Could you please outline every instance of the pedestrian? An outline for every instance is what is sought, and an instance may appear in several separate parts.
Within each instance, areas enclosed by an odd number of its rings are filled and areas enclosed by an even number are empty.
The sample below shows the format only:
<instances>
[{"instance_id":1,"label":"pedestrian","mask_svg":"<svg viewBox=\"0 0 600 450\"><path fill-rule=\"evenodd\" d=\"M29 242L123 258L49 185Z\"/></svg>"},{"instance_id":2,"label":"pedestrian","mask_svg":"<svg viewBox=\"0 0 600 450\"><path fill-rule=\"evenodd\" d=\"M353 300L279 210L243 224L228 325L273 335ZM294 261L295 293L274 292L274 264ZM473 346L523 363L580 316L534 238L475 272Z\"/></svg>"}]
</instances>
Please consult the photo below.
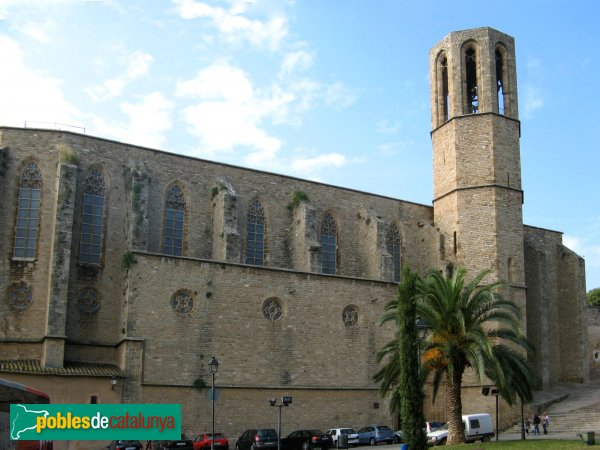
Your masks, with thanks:
<instances>
[{"instance_id":1,"label":"pedestrian","mask_svg":"<svg viewBox=\"0 0 600 450\"><path fill-rule=\"evenodd\" d=\"M541 421L540 417L536 413L533 418L533 435L539 435L539 426L541 422Z\"/></svg>"},{"instance_id":2,"label":"pedestrian","mask_svg":"<svg viewBox=\"0 0 600 450\"><path fill-rule=\"evenodd\" d=\"M543 429L543 434L547 434L548 432L548 428L550 423L550 419L546 412L542 416L541 421Z\"/></svg>"},{"instance_id":3,"label":"pedestrian","mask_svg":"<svg viewBox=\"0 0 600 450\"><path fill-rule=\"evenodd\" d=\"M527 418L526 417L524 424L524 428L526 433L529 434L529 431L531 423L529 419Z\"/></svg>"}]
</instances>

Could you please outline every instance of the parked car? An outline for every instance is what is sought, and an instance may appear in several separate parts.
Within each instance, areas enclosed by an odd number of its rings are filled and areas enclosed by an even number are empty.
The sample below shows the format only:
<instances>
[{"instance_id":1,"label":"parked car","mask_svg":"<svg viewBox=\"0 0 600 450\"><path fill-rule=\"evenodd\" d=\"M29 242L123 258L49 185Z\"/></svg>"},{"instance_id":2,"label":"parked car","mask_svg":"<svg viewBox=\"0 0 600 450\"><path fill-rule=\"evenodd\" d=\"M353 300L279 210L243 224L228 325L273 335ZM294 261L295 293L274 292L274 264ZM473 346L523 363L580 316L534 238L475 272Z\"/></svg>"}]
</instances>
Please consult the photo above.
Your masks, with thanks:
<instances>
[{"instance_id":1,"label":"parked car","mask_svg":"<svg viewBox=\"0 0 600 450\"><path fill-rule=\"evenodd\" d=\"M462 418L465 434L466 442L474 442L479 440L482 442L488 442L495 434L493 430L492 421L490 414L469 414L467 415L463 415ZM428 433L427 438L428 445L445 445L447 440L448 432L448 424L446 424L434 431Z\"/></svg>"},{"instance_id":2,"label":"parked car","mask_svg":"<svg viewBox=\"0 0 600 450\"><path fill-rule=\"evenodd\" d=\"M328 435L319 430L313 429L309 429L305 430L299 430L291 432L287 437L281 439L281 450L311 450L317 448L324 450L328 449L333 445L331 436Z\"/></svg>"},{"instance_id":3,"label":"parked car","mask_svg":"<svg viewBox=\"0 0 600 450\"><path fill-rule=\"evenodd\" d=\"M396 436L394 432L387 426L377 425L370 425L372 426L367 426L358 430L359 440L359 444L363 445L368 444L373 446L383 442L390 444L394 443Z\"/></svg>"},{"instance_id":4,"label":"parked car","mask_svg":"<svg viewBox=\"0 0 600 450\"><path fill-rule=\"evenodd\" d=\"M276 431L273 429L250 429L243 432L236 442L236 450L255 450L262 449L277 448L278 444L278 437Z\"/></svg>"},{"instance_id":5,"label":"parked car","mask_svg":"<svg viewBox=\"0 0 600 450\"><path fill-rule=\"evenodd\" d=\"M348 446L354 446L359 444L358 434L354 428L334 428L326 431L325 433L331 437L332 441L332 446L337 446L338 440L339 435L346 435L348 438Z\"/></svg>"},{"instance_id":6,"label":"parked car","mask_svg":"<svg viewBox=\"0 0 600 450\"><path fill-rule=\"evenodd\" d=\"M445 423L446 422L436 421L428 421L426 422L425 423L425 430L426 434L434 431L442 427Z\"/></svg>"},{"instance_id":7,"label":"parked car","mask_svg":"<svg viewBox=\"0 0 600 450\"><path fill-rule=\"evenodd\" d=\"M142 450L143 447L139 440L113 440L106 448L109 450Z\"/></svg>"},{"instance_id":8,"label":"parked car","mask_svg":"<svg viewBox=\"0 0 600 450\"><path fill-rule=\"evenodd\" d=\"M178 440L165 440L153 441L153 450L194 450L193 440L189 439L184 435L182 435L182 438Z\"/></svg>"},{"instance_id":9,"label":"parked car","mask_svg":"<svg viewBox=\"0 0 600 450\"><path fill-rule=\"evenodd\" d=\"M211 448L212 438L212 433L201 433L194 438L193 446L195 450L205 450ZM213 448L221 450L229 450L229 442L227 438L221 433L215 433L214 437L214 441Z\"/></svg>"}]
</instances>

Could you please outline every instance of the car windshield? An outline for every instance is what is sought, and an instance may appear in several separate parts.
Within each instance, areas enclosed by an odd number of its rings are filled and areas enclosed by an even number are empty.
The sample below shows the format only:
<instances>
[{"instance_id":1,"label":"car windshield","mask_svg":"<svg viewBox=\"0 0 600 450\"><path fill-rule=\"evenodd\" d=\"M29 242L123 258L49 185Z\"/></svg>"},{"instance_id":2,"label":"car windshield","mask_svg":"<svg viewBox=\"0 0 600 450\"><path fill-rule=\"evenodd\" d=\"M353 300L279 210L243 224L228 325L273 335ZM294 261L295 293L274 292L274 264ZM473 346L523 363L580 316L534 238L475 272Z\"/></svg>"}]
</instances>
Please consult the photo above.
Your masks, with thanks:
<instances>
[{"instance_id":1,"label":"car windshield","mask_svg":"<svg viewBox=\"0 0 600 450\"><path fill-rule=\"evenodd\" d=\"M220 439L224 437L222 433L214 433L215 439ZM212 434L206 434L206 438L208 439L212 439Z\"/></svg>"},{"instance_id":2,"label":"car windshield","mask_svg":"<svg viewBox=\"0 0 600 450\"><path fill-rule=\"evenodd\" d=\"M387 431L389 430L390 431L392 430L387 426L378 426L379 431L380 430Z\"/></svg>"},{"instance_id":3,"label":"car windshield","mask_svg":"<svg viewBox=\"0 0 600 450\"><path fill-rule=\"evenodd\" d=\"M266 430L261 430L257 433L259 437L264 438L272 438L277 436L275 430L271 429L264 429Z\"/></svg>"},{"instance_id":4,"label":"car windshield","mask_svg":"<svg viewBox=\"0 0 600 450\"><path fill-rule=\"evenodd\" d=\"M348 429L343 429L341 430L341 434L356 434L356 432L355 430L351 428L346 428Z\"/></svg>"}]
</instances>

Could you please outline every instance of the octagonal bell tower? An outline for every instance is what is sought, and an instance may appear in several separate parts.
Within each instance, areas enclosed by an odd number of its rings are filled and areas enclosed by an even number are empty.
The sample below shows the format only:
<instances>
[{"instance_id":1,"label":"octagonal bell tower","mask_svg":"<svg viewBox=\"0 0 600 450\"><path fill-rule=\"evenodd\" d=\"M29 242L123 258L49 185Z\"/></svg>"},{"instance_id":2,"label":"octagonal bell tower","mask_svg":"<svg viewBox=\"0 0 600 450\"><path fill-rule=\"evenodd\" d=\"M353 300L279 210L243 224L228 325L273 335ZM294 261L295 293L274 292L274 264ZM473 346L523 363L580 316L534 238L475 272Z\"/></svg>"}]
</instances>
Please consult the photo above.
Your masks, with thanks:
<instances>
[{"instance_id":1,"label":"octagonal bell tower","mask_svg":"<svg viewBox=\"0 0 600 450\"><path fill-rule=\"evenodd\" d=\"M466 268L471 276L482 270L492 270L488 281L505 280L509 285L507 294L524 308L525 292L522 208L523 198L520 163L520 123L518 117L517 85L514 38L491 28L484 27L450 33L430 51L431 106L434 179L434 219L443 236L442 259L447 266L461 266Z\"/></svg>"}]
</instances>

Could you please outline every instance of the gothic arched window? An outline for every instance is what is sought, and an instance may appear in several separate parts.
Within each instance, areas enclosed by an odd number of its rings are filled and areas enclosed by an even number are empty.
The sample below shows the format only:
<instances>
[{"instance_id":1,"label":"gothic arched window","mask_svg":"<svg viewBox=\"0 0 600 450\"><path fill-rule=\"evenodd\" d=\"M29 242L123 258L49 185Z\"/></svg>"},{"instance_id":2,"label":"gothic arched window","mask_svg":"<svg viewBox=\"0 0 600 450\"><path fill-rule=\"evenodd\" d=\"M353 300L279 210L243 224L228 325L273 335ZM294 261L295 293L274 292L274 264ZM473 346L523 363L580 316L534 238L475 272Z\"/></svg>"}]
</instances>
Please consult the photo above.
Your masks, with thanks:
<instances>
[{"instance_id":1,"label":"gothic arched window","mask_svg":"<svg viewBox=\"0 0 600 450\"><path fill-rule=\"evenodd\" d=\"M99 265L101 258L101 251L103 232L103 226L105 195L105 183L101 171L97 169L92 169L88 175L85 181L83 189L83 204L80 247L79 258L79 262L83 264L90 264Z\"/></svg>"},{"instance_id":2,"label":"gothic arched window","mask_svg":"<svg viewBox=\"0 0 600 450\"><path fill-rule=\"evenodd\" d=\"M184 195L182 189L179 185L176 184L171 187L167 193L165 215L163 245L163 253L170 255L179 256L183 255L183 237L185 217L185 207L186 207Z\"/></svg>"},{"instance_id":3,"label":"gothic arched window","mask_svg":"<svg viewBox=\"0 0 600 450\"><path fill-rule=\"evenodd\" d=\"M336 274L336 261L337 239L337 233L335 220L331 214L327 214L323 219L321 225L321 246L322 268L322 273L329 274Z\"/></svg>"},{"instance_id":4,"label":"gothic arched window","mask_svg":"<svg viewBox=\"0 0 600 450\"><path fill-rule=\"evenodd\" d=\"M473 114L479 112L478 82L477 77L476 53L474 47L468 47L465 52L465 63L466 85L467 107L467 114Z\"/></svg>"},{"instance_id":5,"label":"gothic arched window","mask_svg":"<svg viewBox=\"0 0 600 450\"><path fill-rule=\"evenodd\" d=\"M394 272L393 279L396 283L400 281L401 269L401 252L400 254L401 243L400 234L395 224L392 224L389 228L386 240L387 250L390 255L392 255L393 260Z\"/></svg>"},{"instance_id":6,"label":"gothic arched window","mask_svg":"<svg viewBox=\"0 0 600 450\"><path fill-rule=\"evenodd\" d=\"M441 123L448 121L450 118L450 100L449 93L448 64L447 57L442 53L438 59L438 75L439 79L438 83L439 99L438 106L441 110Z\"/></svg>"},{"instance_id":7,"label":"gothic arched window","mask_svg":"<svg viewBox=\"0 0 600 450\"><path fill-rule=\"evenodd\" d=\"M498 112L499 114L510 115L510 109L508 103L507 91L509 91L508 66L507 57L508 53L505 47L501 45L497 45L495 52L496 76Z\"/></svg>"},{"instance_id":8,"label":"gothic arched window","mask_svg":"<svg viewBox=\"0 0 600 450\"><path fill-rule=\"evenodd\" d=\"M13 257L18 258L36 258L37 242L39 223L39 215L41 196L42 178L37 164L31 160L25 167L22 173L19 185L19 191L13 253Z\"/></svg>"},{"instance_id":9,"label":"gothic arched window","mask_svg":"<svg viewBox=\"0 0 600 450\"><path fill-rule=\"evenodd\" d=\"M254 200L248 211L247 220L247 231L246 254L246 263L254 265L263 266L264 262L265 223L264 211L259 200Z\"/></svg>"}]
</instances>

